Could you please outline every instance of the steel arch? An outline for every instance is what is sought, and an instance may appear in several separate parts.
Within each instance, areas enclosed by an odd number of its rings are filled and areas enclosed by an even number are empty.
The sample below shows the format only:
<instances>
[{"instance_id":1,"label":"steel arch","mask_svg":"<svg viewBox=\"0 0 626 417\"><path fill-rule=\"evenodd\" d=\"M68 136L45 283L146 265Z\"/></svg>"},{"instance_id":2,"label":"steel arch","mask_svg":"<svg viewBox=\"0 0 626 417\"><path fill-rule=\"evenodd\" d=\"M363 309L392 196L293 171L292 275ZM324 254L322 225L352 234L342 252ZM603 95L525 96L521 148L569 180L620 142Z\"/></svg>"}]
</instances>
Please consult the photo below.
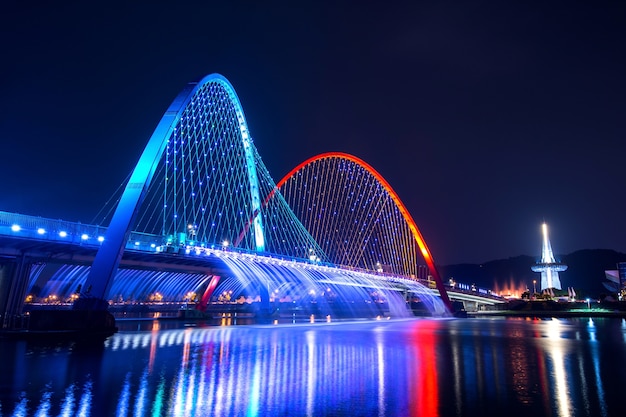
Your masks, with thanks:
<instances>
[{"instance_id":1,"label":"steel arch","mask_svg":"<svg viewBox=\"0 0 626 417\"><path fill-rule=\"evenodd\" d=\"M89 289L89 296L104 300L111 286L123 254L126 241L148 189L158 164L164 152L168 141L181 119L182 113L202 87L211 82L218 82L224 87L235 108L244 151L252 200L251 204L253 211L260 211L261 204L254 152L242 106L233 87L227 79L221 75L215 73L206 76L198 82L189 83L173 101L156 127L134 169L114 213L103 242L95 258L88 277L85 288ZM265 246L262 219L257 215L253 224L257 251L263 251ZM99 308L106 308L103 304Z\"/></svg>"},{"instance_id":2,"label":"steel arch","mask_svg":"<svg viewBox=\"0 0 626 417\"><path fill-rule=\"evenodd\" d=\"M327 152L312 157L302 162L284 176L264 201L264 206L269 201L278 190L298 171L305 166L316 161L329 158L342 158L357 164L366 170L380 183L396 205L408 225L424 259L435 281L442 300L449 311L452 311L452 304L449 298L443 282L434 262L432 255L425 241L414 220L397 194L383 176L379 173L370 165L356 156L347 153L339 152Z\"/></svg>"}]
</instances>

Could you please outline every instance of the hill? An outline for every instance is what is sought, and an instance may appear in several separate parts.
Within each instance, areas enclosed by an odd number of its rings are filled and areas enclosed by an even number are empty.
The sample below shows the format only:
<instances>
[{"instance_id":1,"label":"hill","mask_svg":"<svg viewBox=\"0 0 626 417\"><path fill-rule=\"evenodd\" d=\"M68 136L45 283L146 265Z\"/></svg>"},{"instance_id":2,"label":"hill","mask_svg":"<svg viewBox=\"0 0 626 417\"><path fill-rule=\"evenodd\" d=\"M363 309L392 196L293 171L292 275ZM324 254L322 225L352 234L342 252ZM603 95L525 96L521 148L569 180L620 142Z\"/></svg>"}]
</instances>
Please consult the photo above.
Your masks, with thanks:
<instances>
[{"instance_id":1,"label":"hill","mask_svg":"<svg viewBox=\"0 0 626 417\"><path fill-rule=\"evenodd\" d=\"M502 292L520 293L527 289L533 290L533 280L537 281L536 289L539 291L540 274L532 272L530 267L538 261L536 257L522 255L505 259L495 260L479 264L460 264L440 266L439 271L444 281L452 278L456 281L468 284L474 284L479 287ZM555 257L568 266L568 270L560 273L560 278L563 288L574 287L579 298L588 296L594 298L598 297L607 291L602 284L605 279L605 270L616 269L617 262L626 262L626 254L607 249L594 249L592 250L580 250L567 255Z\"/></svg>"}]
</instances>

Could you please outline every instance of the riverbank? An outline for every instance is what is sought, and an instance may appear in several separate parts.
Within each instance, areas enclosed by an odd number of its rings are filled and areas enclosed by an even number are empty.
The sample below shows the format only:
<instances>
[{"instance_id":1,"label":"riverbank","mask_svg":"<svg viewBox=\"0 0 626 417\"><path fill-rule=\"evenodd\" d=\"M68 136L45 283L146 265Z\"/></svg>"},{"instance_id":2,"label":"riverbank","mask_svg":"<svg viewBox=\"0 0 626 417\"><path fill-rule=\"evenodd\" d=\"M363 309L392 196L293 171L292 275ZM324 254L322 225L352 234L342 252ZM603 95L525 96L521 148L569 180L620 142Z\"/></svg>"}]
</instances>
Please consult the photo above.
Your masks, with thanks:
<instances>
[{"instance_id":1,"label":"riverbank","mask_svg":"<svg viewBox=\"0 0 626 417\"><path fill-rule=\"evenodd\" d=\"M475 317L479 318L490 317L515 317L538 318L616 318L626 318L626 311L613 311L601 309L596 309L584 310L578 309L576 310L549 311L543 310L510 310L484 311L468 312L468 317Z\"/></svg>"},{"instance_id":2,"label":"riverbank","mask_svg":"<svg viewBox=\"0 0 626 417\"><path fill-rule=\"evenodd\" d=\"M626 303L622 301L602 301L602 302L587 300L583 301L559 302L552 300L525 300L515 299L509 301L505 304L496 305L491 308L477 311L468 312L468 317L514 317L545 318L552 317L556 318L585 317L597 317L626 318Z\"/></svg>"}]
</instances>

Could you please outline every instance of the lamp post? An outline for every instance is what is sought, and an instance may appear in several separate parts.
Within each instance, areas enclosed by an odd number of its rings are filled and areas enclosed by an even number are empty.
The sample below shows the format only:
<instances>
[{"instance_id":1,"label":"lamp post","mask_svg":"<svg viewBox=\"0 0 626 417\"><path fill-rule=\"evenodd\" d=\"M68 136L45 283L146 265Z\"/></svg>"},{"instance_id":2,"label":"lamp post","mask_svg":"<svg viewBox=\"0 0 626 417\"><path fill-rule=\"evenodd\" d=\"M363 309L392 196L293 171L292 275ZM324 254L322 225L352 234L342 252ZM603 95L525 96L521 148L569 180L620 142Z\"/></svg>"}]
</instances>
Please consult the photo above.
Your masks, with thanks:
<instances>
[{"instance_id":1,"label":"lamp post","mask_svg":"<svg viewBox=\"0 0 626 417\"><path fill-rule=\"evenodd\" d=\"M590 310L590 299L588 298L587 297L586 301L588 305L588 310Z\"/></svg>"},{"instance_id":2,"label":"lamp post","mask_svg":"<svg viewBox=\"0 0 626 417\"><path fill-rule=\"evenodd\" d=\"M536 293L536 280L533 280L533 298Z\"/></svg>"}]
</instances>

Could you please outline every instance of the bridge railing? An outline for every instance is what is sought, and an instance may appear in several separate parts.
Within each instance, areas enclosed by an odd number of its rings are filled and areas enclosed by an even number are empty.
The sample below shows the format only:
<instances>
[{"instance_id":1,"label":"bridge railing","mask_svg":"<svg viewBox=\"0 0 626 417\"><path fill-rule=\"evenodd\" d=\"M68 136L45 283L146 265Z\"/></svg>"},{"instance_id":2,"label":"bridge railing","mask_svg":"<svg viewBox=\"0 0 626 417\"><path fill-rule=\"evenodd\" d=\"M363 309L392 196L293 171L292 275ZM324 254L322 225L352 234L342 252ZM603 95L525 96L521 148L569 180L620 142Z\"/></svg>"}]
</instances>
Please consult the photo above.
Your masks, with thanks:
<instances>
[{"instance_id":1,"label":"bridge railing","mask_svg":"<svg viewBox=\"0 0 626 417\"><path fill-rule=\"evenodd\" d=\"M106 228L101 226L97 226L61 220L48 219L40 217L0 211L0 235L22 238L61 242L72 244L87 245L97 246L103 241Z\"/></svg>"},{"instance_id":2,"label":"bridge railing","mask_svg":"<svg viewBox=\"0 0 626 417\"><path fill-rule=\"evenodd\" d=\"M97 247L104 241L107 227L67 221L50 219L41 217L0 211L0 235L25 239L33 239L43 241L50 241L85 246L92 246ZM163 245L164 239L160 236L138 232L131 232L125 248L153 252L157 252L159 247Z\"/></svg>"},{"instance_id":3,"label":"bridge railing","mask_svg":"<svg viewBox=\"0 0 626 417\"><path fill-rule=\"evenodd\" d=\"M56 220L33 216L0 211L0 235L22 238L97 247L103 242L107 227L60 220ZM341 268L374 275L380 275L382 280L393 279L394 275L358 268L310 261L305 258L277 256L273 254L243 250L239 248L224 248L219 245L204 244L190 245L168 245L166 237L157 235L131 231L125 248L138 251L158 253L167 252L185 256L191 256L198 255L208 249L215 250L225 250L249 255L264 256L279 260L312 263L318 266ZM497 299L502 299L499 295L489 290L470 285L451 281L445 284L448 290ZM435 281L416 278L411 278L430 288L436 288Z\"/></svg>"}]
</instances>

